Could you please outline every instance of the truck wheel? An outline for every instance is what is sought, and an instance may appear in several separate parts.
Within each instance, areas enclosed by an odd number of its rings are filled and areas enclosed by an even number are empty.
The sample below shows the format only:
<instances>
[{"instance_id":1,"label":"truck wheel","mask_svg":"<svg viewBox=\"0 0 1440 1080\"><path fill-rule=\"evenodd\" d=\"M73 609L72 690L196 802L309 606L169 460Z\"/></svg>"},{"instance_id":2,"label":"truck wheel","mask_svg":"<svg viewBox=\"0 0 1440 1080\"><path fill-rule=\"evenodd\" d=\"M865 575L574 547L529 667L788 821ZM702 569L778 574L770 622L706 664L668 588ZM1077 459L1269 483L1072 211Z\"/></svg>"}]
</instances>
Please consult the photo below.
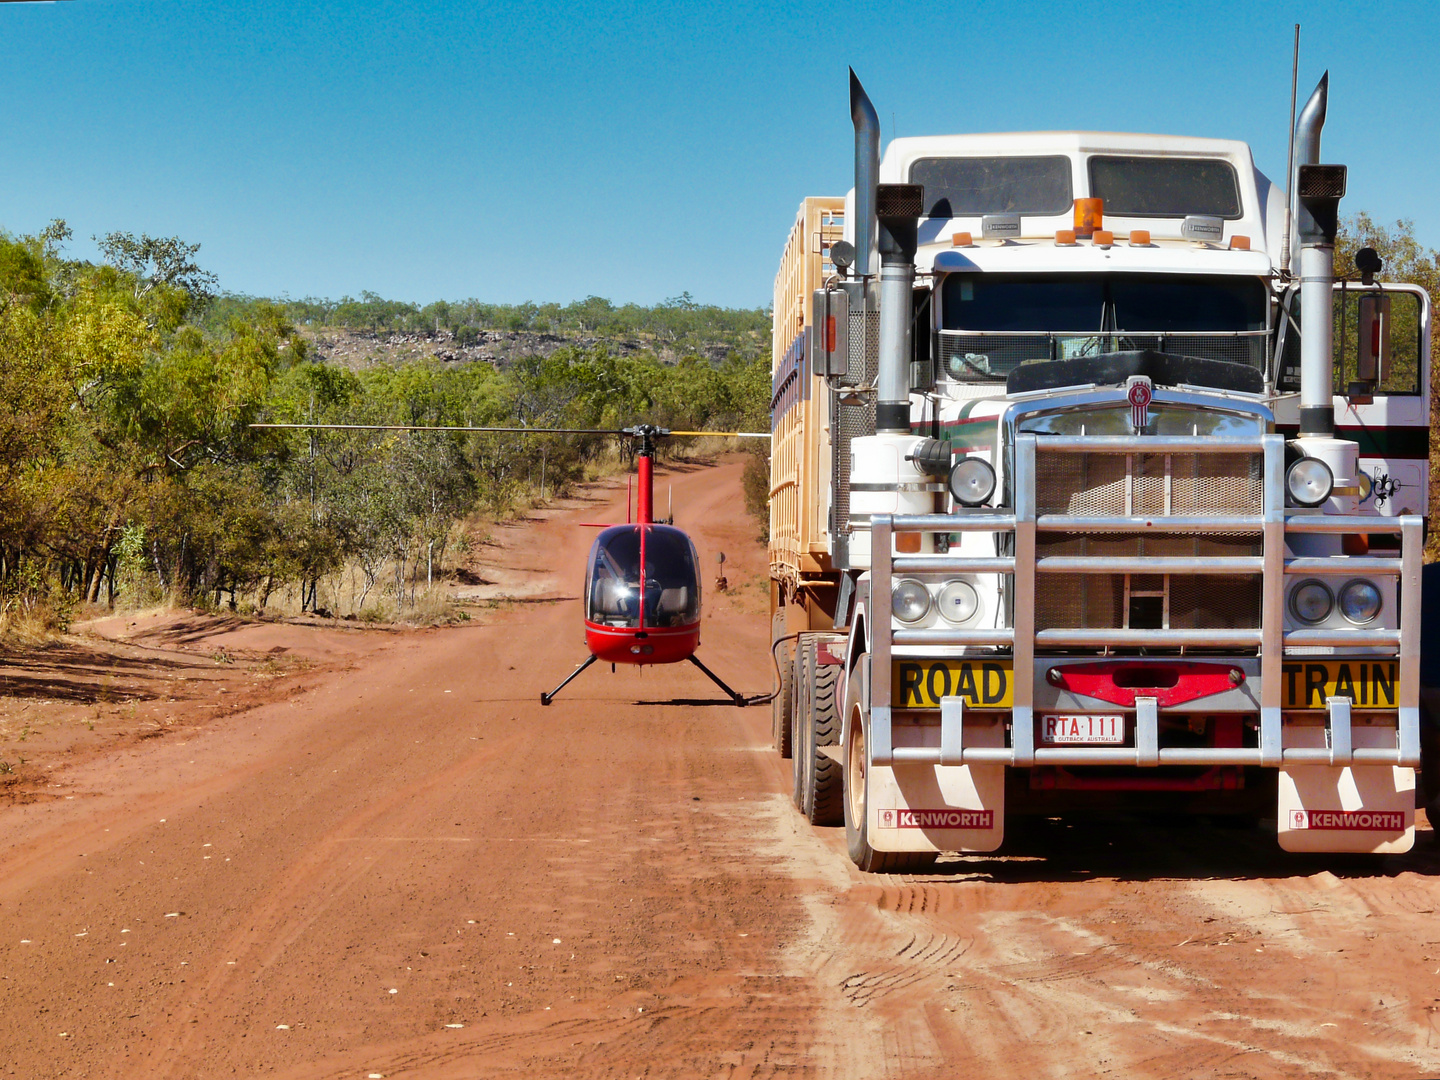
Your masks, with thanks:
<instances>
[{"instance_id":1,"label":"truck wheel","mask_svg":"<svg viewBox=\"0 0 1440 1080\"><path fill-rule=\"evenodd\" d=\"M818 648L812 645L807 655L807 713L797 718L799 741L796 749L797 781L801 794L799 809L812 825L833 826L843 824L843 771L840 763L821 751L821 747L833 747L839 743L841 708L838 698L841 669L839 665L818 663Z\"/></svg>"},{"instance_id":2,"label":"truck wheel","mask_svg":"<svg viewBox=\"0 0 1440 1080\"><path fill-rule=\"evenodd\" d=\"M935 852L877 852L868 844L867 787L866 774L868 726L862 702L852 699L848 742L844 748L844 787L843 804L848 852L855 865L863 872L886 873L909 873L920 872L932 866L937 857Z\"/></svg>"},{"instance_id":3,"label":"truck wheel","mask_svg":"<svg viewBox=\"0 0 1440 1080\"><path fill-rule=\"evenodd\" d=\"M779 670L778 684L772 702L772 737L775 748L783 759L792 757L791 737L793 704L793 671L792 664L793 646L788 642L775 649ZM785 634L785 623L783 610L776 612L772 618L772 646Z\"/></svg>"},{"instance_id":4,"label":"truck wheel","mask_svg":"<svg viewBox=\"0 0 1440 1080\"><path fill-rule=\"evenodd\" d=\"M1423 688L1420 697L1420 728L1421 762L1418 779L1417 806L1424 808L1433 829L1440 831L1440 692L1429 688Z\"/></svg>"},{"instance_id":5,"label":"truck wheel","mask_svg":"<svg viewBox=\"0 0 1440 1080\"><path fill-rule=\"evenodd\" d=\"M793 699L791 748L792 752L792 802L802 814L806 813L805 800L805 762L814 752L807 742L811 704L812 672L814 667L815 645L806 635L798 639L793 679L795 691Z\"/></svg>"}]
</instances>

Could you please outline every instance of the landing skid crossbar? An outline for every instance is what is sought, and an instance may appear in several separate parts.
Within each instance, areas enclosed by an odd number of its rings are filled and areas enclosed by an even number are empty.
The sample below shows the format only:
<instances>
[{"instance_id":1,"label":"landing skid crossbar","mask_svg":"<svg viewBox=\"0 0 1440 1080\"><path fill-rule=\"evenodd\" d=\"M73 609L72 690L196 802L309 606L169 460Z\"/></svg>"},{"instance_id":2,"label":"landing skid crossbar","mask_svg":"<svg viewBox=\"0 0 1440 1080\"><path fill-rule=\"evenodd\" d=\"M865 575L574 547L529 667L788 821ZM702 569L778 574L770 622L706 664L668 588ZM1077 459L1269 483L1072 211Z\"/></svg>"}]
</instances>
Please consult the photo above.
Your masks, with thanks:
<instances>
[{"instance_id":1,"label":"landing skid crossbar","mask_svg":"<svg viewBox=\"0 0 1440 1080\"><path fill-rule=\"evenodd\" d=\"M750 700L730 687L696 657L692 654L686 658L697 667L721 689L728 695L736 706L743 707L749 704ZM549 693L542 692L540 699L542 706L548 706L561 690L598 659L592 654Z\"/></svg>"}]
</instances>

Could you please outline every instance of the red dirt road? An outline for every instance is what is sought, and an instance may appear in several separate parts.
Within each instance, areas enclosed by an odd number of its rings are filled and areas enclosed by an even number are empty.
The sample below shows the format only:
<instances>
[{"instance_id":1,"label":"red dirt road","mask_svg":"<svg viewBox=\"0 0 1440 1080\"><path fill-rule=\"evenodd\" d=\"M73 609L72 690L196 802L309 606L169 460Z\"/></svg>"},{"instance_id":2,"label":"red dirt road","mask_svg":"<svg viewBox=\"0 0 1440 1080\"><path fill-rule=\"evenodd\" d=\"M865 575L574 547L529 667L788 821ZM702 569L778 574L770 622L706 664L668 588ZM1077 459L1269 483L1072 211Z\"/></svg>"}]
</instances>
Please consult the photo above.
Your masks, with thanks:
<instances>
[{"instance_id":1,"label":"red dirt road","mask_svg":"<svg viewBox=\"0 0 1440 1080\"><path fill-rule=\"evenodd\" d=\"M1411 1077L1440 1074L1440 850L1427 829L1412 854L1376 862L1296 860L1263 834L1120 821L1050 823L1013 836L1003 856L953 859L922 879L860 876L846 860L842 830L812 830L789 808L787 767L768 749L769 708L734 709L692 668L586 672L548 709L537 699L583 656L574 600L516 604L474 625L389 636L354 671L308 680L295 696L104 754L64 773L58 798L0 808L0 1077L630 1077L1039 1077ZM673 474L678 524L694 530L708 584L722 549L733 592L707 595L702 659L740 690L769 690L763 556L740 506L738 461ZM589 531L567 527L608 513L597 504L501 531L494 554L511 568L554 568L547 595L575 597Z\"/></svg>"}]
</instances>

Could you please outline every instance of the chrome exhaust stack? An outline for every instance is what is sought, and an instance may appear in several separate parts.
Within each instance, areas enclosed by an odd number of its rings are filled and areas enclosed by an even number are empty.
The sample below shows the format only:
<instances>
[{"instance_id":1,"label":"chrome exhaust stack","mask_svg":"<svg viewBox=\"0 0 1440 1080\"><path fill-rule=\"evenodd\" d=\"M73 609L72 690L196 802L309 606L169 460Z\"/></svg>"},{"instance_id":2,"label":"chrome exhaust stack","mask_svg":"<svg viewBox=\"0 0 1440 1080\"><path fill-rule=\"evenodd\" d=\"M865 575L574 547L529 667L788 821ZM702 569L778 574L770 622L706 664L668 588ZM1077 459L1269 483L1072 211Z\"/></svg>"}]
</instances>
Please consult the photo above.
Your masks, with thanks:
<instances>
[{"instance_id":1,"label":"chrome exhaust stack","mask_svg":"<svg viewBox=\"0 0 1440 1080\"><path fill-rule=\"evenodd\" d=\"M878 227L878 246L881 258L879 348L877 367L877 396L876 429L878 434L910 435L910 362L912 354L911 333L914 300L915 258L918 246L918 219L923 210L923 187L913 184L884 184L877 188L876 208Z\"/></svg>"},{"instance_id":2,"label":"chrome exhaust stack","mask_svg":"<svg viewBox=\"0 0 1440 1080\"><path fill-rule=\"evenodd\" d=\"M1320 138L1327 111L1328 75L1326 71L1305 104L1297 125L1296 173L1291 179L1292 205L1300 248L1298 263L1301 292L1301 365L1300 436L1328 438L1334 435L1333 281L1335 240L1338 229L1338 204L1345 191L1346 167L1320 164Z\"/></svg>"},{"instance_id":3,"label":"chrome exhaust stack","mask_svg":"<svg viewBox=\"0 0 1440 1080\"><path fill-rule=\"evenodd\" d=\"M862 280L872 274L872 255L876 242L876 191L878 184L880 152L880 128L877 113L852 68L850 72L850 108L855 132L854 153L854 221L853 234L856 253L853 273Z\"/></svg>"},{"instance_id":4,"label":"chrome exhaust stack","mask_svg":"<svg viewBox=\"0 0 1440 1080\"><path fill-rule=\"evenodd\" d=\"M876 514L934 513L933 479L916 460L917 451L929 441L910 432L910 365L918 220L923 210L923 189L917 184L879 184L879 126L875 109L851 70L851 110L855 131L854 241L857 253L853 271L865 291L867 311L878 302L879 325L875 375L875 434L852 437L849 443L851 493L849 513L852 524L847 553L850 569L863 570L871 567L871 535L868 523ZM933 539L921 538L920 552L933 552ZM888 548L876 556L885 563L892 555ZM878 602L888 612L888 597Z\"/></svg>"},{"instance_id":5,"label":"chrome exhaust stack","mask_svg":"<svg viewBox=\"0 0 1440 1080\"><path fill-rule=\"evenodd\" d=\"M854 71L850 68L850 105L855 134L854 235L856 251L854 273L863 280L874 274L872 251L878 252L881 261L879 288L879 346L876 381L877 391L876 434L910 434L909 373L915 258L918 242L918 219L923 211L923 189L916 184L879 185L880 135L878 116Z\"/></svg>"}]
</instances>

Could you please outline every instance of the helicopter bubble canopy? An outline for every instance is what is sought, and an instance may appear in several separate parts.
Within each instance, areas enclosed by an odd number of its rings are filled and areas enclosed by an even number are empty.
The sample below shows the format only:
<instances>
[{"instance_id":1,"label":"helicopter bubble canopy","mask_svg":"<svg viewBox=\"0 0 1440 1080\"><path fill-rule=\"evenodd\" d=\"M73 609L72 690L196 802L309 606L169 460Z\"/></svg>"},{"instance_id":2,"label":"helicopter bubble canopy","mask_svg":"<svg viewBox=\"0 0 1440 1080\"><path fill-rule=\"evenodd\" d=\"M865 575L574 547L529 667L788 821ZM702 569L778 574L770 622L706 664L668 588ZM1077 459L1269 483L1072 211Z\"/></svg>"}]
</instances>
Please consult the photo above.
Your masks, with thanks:
<instances>
[{"instance_id":1,"label":"helicopter bubble canopy","mask_svg":"<svg viewBox=\"0 0 1440 1080\"><path fill-rule=\"evenodd\" d=\"M592 548L586 583L586 621L604 627L655 628L691 626L700 622L700 580L696 550L688 535L678 528L653 523L609 526L599 534Z\"/></svg>"}]
</instances>

